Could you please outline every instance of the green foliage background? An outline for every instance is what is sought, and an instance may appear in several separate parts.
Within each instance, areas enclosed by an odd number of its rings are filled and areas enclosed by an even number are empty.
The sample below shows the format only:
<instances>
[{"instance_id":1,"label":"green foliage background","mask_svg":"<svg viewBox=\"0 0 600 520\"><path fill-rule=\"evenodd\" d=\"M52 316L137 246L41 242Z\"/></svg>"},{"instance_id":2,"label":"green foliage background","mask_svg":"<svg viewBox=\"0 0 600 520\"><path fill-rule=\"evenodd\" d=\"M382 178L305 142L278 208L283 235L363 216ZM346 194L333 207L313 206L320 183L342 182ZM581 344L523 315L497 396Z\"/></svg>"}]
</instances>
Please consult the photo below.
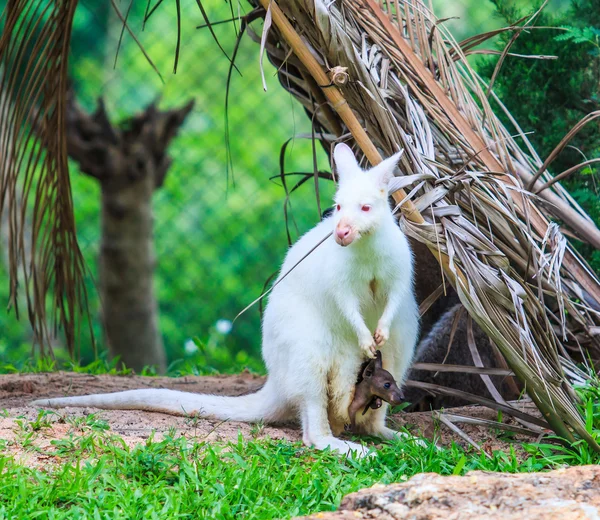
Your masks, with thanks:
<instances>
[{"instance_id":1,"label":"green foliage background","mask_svg":"<svg viewBox=\"0 0 600 520\"><path fill-rule=\"evenodd\" d=\"M178 106L193 98L197 104L169 151L174 160L164 187L155 194L156 284L160 307L160 325L172 371L235 371L246 366L262 372L258 305L239 318L228 335L218 331L218 320L230 320L261 292L266 279L276 271L287 248L283 210L284 190L273 177L279 174L279 151L286 140L310 131L310 122L299 105L279 86L272 67L264 60L268 92L262 90L258 45L244 37L236 62L242 74L233 73L229 102L230 149L234 170L229 172L225 134L225 92L229 64L207 30L194 28L204 22L194 0L182 0L181 51L177 72L173 74L177 22L175 3L164 2L141 31L145 2L134 2L127 20L162 75L163 83L126 32L119 47L122 25L107 2L82 0L76 13L71 64L78 100L91 111L101 95L113 120L123 120L159 97L161 107ZM512 50L524 54L553 54L560 57L554 61L535 61L508 57L494 87L525 131L535 131L531 139L543 159L583 114L598 107L598 9L593 8L594 0L576 0L572 7L567 1L554 0L536 25L572 26L590 36L590 41L580 41L576 33L540 30L523 33ZM534 11L536 6L527 0L467 0L453 3L434 1L438 17L461 16L446 22L458 39L506 25L508 20ZM94 285L99 238L99 186L72 166L72 179L79 239L90 270L88 281L95 331L102 352L102 335L98 315L99 304ZM26 317L17 322L12 314L0 313L0 362L22 367L30 354L31 339ZM319 219L312 181L292 195L292 239L308 229ZM571 177L565 184L597 222L600 217L600 205L595 187L594 167ZM297 139L288 147L286 171L312 171L312 148L309 140ZM580 134L573 144L589 158L598 156L600 136L597 123ZM226 52L232 53L237 25L225 24L213 27ZM212 22L232 16L227 2L203 1ZM551 167L556 174L583 160L580 152L569 149ZM473 60L482 74L490 76L497 58ZM0 297L7 301L8 287L5 263L0 261ZM90 338L83 337L81 354L84 365L94 359ZM332 191L332 183L320 182L322 204L328 204ZM581 247L596 269L600 269L600 253ZM324 154L319 150L319 168L329 168ZM500 47L506 39L488 43L487 48ZM116 3L125 11L127 3ZM59 357L66 358L59 347Z\"/></svg>"}]
</instances>

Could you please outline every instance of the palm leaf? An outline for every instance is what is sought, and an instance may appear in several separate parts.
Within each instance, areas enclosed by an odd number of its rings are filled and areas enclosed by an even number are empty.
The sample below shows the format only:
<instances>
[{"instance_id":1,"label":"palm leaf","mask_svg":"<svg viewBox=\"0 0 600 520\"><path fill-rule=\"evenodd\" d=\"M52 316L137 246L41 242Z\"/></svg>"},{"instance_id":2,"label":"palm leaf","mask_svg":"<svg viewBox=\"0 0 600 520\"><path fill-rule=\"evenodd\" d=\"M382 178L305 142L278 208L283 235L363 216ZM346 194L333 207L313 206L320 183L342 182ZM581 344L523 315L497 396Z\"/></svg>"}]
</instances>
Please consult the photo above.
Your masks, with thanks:
<instances>
[{"instance_id":1,"label":"palm leaf","mask_svg":"<svg viewBox=\"0 0 600 520\"><path fill-rule=\"evenodd\" d=\"M83 281L85 266L76 238L65 135L65 105L67 85L67 68L72 22L77 2L66 0L47 1L13 0L8 2L1 18L3 29L0 39L0 91L2 95L0 107L0 213L6 212L8 223L8 248L10 280L10 305L17 309L19 283L23 284L27 298L28 315L34 330L34 342L43 352L59 326L63 329L67 345L72 353L79 328L80 318L86 299ZM31 225L25 225L30 212ZM31 236L24 236L29 228Z\"/></svg>"}]
</instances>

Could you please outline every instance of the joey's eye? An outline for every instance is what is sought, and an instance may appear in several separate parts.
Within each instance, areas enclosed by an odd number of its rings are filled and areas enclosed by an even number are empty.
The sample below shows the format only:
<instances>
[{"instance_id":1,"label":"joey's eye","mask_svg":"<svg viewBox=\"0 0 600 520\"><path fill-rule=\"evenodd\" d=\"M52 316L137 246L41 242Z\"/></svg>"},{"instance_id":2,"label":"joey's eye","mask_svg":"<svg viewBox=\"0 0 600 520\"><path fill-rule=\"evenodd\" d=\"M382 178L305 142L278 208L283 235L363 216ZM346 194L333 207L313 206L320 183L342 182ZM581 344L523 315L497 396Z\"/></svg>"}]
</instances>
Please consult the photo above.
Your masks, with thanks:
<instances>
[{"instance_id":1,"label":"joey's eye","mask_svg":"<svg viewBox=\"0 0 600 520\"><path fill-rule=\"evenodd\" d=\"M361 206L361 210L364 212L367 212L371 210L371 205L367 204Z\"/></svg>"},{"instance_id":2,"label":"joey's eye","mask_svg":"<svg viewBox=\"0 0 600 520\"><path fill-rule=\"evenodd\" d=\"M385 383L384 386L385 389L389 389L391 387L391 383L387 382L389 383Z\"/></svg>"},{"instance_id":3,"label":"joey's eye","mask_svg":"<svg viewBox=\"0 0 600 520\"><path fill-rule=\"evenodd\" d=\"M339 204L336 205L336 210L339 211L341 210L341 205Z\"/></svg>"}]
</instances>

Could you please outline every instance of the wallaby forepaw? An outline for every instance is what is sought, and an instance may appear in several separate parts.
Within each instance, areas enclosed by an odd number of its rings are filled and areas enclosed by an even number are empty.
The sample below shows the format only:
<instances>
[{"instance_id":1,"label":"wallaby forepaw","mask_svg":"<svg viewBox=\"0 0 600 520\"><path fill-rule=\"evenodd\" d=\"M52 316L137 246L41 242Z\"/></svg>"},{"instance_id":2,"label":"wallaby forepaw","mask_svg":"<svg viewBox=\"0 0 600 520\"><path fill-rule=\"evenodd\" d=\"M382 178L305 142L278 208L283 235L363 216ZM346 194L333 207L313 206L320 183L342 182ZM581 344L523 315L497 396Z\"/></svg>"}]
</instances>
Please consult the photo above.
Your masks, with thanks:
<instances>
[{"instance_id":1,"label":"wallaby forepaw","mask_svg":"<svg viewBox=\"0 0 600 520\"><path fill-rule=\"evenodd\" d=\"M382 346L386 343L389 338L389 328L385 327L378 327L376 331L375 330L374 338L375 344L378 346Z\"/></svg>"},{"instance_id":2,"label":"wallaby forepaw","mask_svg":"<svg viewBox=\"0 0 600 520\"><path fill-rule=\"evenodd\" d=\"M376 357L376 349L377 351L376 345L373 343L369 345L361 345L361 348L366 358L373 359Z\"/></svg>"},{"instance_id":3,"label":"wallaby forepaw","mask_svg":"<svg viewBox=\"0 0 600 520\"><path fill-rule=\"evenodd\" d=\"M369 336L369 338L364 340L360 342L360 347L365 356L370 359L374 359L376 356L377 346L374 341L374 339Z\"/></svg>"}]
</instances>

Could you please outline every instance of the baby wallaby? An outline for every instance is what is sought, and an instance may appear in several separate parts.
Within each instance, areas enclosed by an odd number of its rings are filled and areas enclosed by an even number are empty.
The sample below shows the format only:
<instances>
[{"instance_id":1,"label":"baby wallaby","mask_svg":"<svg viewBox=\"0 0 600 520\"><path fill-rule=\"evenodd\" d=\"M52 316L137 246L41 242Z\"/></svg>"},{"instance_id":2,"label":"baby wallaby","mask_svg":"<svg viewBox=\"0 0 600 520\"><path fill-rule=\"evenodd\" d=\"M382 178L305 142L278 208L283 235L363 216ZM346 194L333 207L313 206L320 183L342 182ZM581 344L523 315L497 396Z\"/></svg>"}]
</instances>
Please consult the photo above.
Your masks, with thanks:
<instances>
[{"instance_id":1,"label":"baby wallaby","mask_svg":"<svg viewBox=\"0 0 600 520\"><path fill-rule=\"evenodd\" d=\"M396 223L388 202L388 182L393 176L400 154L396 154L366 172L360 167L351 149L346 144L337 144L333 155L339 181L333 214L319 223L295 243L288 252L276 284L270 294L263 316L262 354L268 373L266 384L257 393L236 397L194 394L164 389L145 389L97 395L37 400L33 405L54 407L89 406L105 409L139 409L183 415L191 414L225 420L278 422L295 418L301 421L303 441L306 445L348 453L367 454L364 446L337 438L349 421L348 410L358 371L365 358L373 358L378 347L384 351L386 367L400 385L411 362L418 333L418 310L413 289L413 260L407 238ZM387 404L356 418L356 427L361 433L389 438L397 436L385 423Z\"/></svg>"},{"instance_id":2,"label":"baby wallaby","mask_svg":"<svg viewBox=\"0 0 600 520\"><path fill-rule=\"evenodd\" d=\"M383 369L381 351L377 350L375 359L370 360L359 374L358 380L356 386L353 400L349 407L348 413L350 422L345 429L356 434L356 415L360 409L364 408L362 415L365 415L369 409L379 409L382 405L382 401L395 405L402 403L403 398L403 394L401 390L397 385L391 373Z\"/></svg>"}]
</instances>

